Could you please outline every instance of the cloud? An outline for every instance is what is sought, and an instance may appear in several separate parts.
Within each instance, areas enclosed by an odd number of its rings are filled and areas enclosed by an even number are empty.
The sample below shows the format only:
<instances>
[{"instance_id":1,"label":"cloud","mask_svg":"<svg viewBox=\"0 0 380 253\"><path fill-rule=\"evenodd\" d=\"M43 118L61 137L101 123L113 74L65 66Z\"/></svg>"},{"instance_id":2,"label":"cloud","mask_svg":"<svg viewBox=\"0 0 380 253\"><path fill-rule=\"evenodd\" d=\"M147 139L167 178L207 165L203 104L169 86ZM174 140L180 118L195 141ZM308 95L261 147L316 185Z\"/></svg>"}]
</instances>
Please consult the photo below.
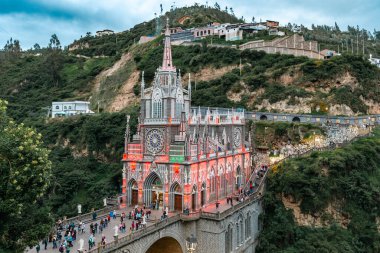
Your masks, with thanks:
<instances>
[{"instance_id":1,"label":"cloud","mask_svg":"<svg viewBox=\"0 0 380 253\"><path fill-rule=\"evenodd\" d=\"M23 48L29 48L36 43L46 46L52 33L56 33L64 46L88 32L93 32L107 28L117 31L125 31L136 24L153 18L155 13L160 13L160 3L163 4L164 12L169 10L175 0L109 0L105 1L83 0L0 0L0 48L11 37L19 39ZM294 23L307 25L316 24L334 25L335 21L344 29L349 25L357 25L368 29L379 28L378 13L380 13L380 2L371 0L321 0L317 1L305 0L237 0L233 1L219 0L218 3L224 10L225 6L233 7L235 14L239 17L244 16L248 22L255 16L256 20L263 19L279 20L281 24ZM195 2L206 5L206 0L199 1L189 0L176 0L174 4L178 7L191 5ZM208 1L209 5L213 6L216 1Z\"/></svg>"}]
</instances>

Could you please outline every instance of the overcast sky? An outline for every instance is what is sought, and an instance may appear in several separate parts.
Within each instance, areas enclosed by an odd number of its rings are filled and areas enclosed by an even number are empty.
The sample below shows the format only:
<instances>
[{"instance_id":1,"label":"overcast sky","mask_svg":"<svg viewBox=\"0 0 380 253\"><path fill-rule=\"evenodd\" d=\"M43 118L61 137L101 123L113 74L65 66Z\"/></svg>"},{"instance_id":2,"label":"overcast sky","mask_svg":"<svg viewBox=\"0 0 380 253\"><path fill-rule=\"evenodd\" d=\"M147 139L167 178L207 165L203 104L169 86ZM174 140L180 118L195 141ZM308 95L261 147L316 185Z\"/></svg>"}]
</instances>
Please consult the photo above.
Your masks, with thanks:
<instances>
[{"instance_id":1,"label":"overcast sky","mask_svg":"<svg viewBox=\"0 0 380 253\"><path fill-rule=\"evenodd\" d=\"M47 45L51 34L57 34L63 45L67 45L87 32L93 32L107 28L116 31L124 31L143 21L152 19L155 12L160 13L160 2L166 12L174 4L179 7L195 3L206 4L205 0L200 1L188 0L134 0L0 0L0 48L2 48L10 37L20 40L23 49L31 48L36 42L43 46ZM316 24L334 25L335 20L343 31L350 25L358 25L372 31L373 29L380 30L380 0L255 0L217 0L223 10L225 6L232 7L237 17L244 16L248 22L254 16L256 20L263 19L279 20L281 24L294 23L307 25ZM216 1L208 1L208 5L214 5Z\"/></svg>"}]
</instances>

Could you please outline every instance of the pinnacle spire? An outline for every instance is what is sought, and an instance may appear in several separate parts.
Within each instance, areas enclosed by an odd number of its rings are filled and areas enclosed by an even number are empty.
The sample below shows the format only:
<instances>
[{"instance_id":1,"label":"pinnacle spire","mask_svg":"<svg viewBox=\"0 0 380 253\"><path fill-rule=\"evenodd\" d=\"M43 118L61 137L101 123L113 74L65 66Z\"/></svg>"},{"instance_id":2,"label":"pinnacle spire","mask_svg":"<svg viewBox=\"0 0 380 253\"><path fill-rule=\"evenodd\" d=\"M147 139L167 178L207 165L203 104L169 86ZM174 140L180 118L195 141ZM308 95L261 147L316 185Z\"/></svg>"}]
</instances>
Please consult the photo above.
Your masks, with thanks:
<instances>
[{"instance_id":1,"label":"pinnacle spire","mask_svg":"<svg viewBox=\"0 0 380 253\"><path fill-rule=\"evenodd\" d=\"M164 52L163 58L162 69L168 71L174 71L175 69L172 62L171 42L170 38L169 19L168 17L167 19L166 29L165 33Z\"/></svg>"}]
</instances>

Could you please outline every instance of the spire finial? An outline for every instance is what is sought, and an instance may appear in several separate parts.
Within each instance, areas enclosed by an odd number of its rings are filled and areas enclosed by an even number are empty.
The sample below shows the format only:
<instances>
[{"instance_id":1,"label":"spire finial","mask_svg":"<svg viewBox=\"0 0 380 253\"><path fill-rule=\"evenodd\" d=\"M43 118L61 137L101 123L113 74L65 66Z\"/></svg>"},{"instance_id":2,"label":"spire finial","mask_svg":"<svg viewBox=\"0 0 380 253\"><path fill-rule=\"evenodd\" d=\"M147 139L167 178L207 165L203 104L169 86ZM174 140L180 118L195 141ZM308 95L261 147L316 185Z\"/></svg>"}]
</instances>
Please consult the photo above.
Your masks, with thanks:
<instances>
[{"instance_id":1,"label":"spire finial","mask_svg":"<svg viewBox=\"0 0 380 253\"><path fill-rule=\"evenodd\" d=\"M188 88L189 98L191 101L191 75L189 72L189 77Z\"/></svg>"},{"instance_id":2,"label":"spire finial","mask_svg":"<svg viewBox=\"0 0 380 253\"><path fill-rule=\"evenodd\" d=\"M145 97L144 96L145 83L144 76L144 71L142 71L142 75L141 88L141 98Z\"/></svg>"}]
</instances>

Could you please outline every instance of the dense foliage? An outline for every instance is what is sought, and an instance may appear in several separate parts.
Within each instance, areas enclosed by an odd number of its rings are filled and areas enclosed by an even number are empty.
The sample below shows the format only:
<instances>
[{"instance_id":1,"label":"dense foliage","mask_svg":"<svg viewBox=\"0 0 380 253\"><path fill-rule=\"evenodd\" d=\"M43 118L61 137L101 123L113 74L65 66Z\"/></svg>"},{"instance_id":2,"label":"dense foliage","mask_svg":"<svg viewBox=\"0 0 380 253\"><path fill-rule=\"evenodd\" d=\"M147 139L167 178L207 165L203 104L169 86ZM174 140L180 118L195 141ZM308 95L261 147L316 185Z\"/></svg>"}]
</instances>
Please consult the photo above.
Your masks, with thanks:
<instances>
[{"instance_id":1,"label":"dense foliage","mask_svg":"<svg viewBox=\"0 0 380 253\"><path fill-rule=\"evenodd\" d=\"M136 25L132 28L126 31L109 35L97 36L87 33L86 36L74 42L71 47L77 46L78 48L72 51L73 53L88 56L97 56L101 55L108 56L117 56L126 51L134 44L138 42L141 36L149 36L160 35L162 30L166 24L166 18L169 18L170 26L175 27L181 26L185 29L186 28L204 26L212 22L229 23L235 23L241 21L234 16L232 8L228 11L222 11L219 9L196 4L193 6L178 8L172 8L169 12L161 13L157 19L153 19ZM188 17L181 25L179 22L180 18L184 17Z\"/></svg>"},{"instance_id":2,"label":"dense foliage","mask_svg":"<svg viewBox=\"0 0 380 253\"><path fill-rule=\"evenodd\" d=\"M308 139L314 135L323 135L324 133L323 129L318 126L319 125L282 122L277 122L259 121L254 124L254 131L253 133L255 145L257 147L267 147L272 150L280 147L287 143L297 144L306 139ZM252 125L252 122L248 123Z\"/></svg>"},{"instance_id":3,"label":"dense foliage","mask_svg":"<svg viewBox=\"0 0 380 253\"><path fill-rule=\"evenodd\" d=\"M34 118L47 115L48 111L47 106L51 106L51 102L59 100L69 99L87 100L90 95L91 87L90 83L99 72L109 66L113 59L108 58L100 58L86 59L69 56L61 52L55 52L51 54L47 52L40 55L27 55L17 58L0 60L0 83L1 97L6 98L9 102L9 112L15 120L30 118Z\"/></svg>"},{"instance_id":4,"label":"dense foliage","mask_svg":"<svg viewBox=\"0 0 380 253\"><path fill-rule=\"evenodd\" d=\"M260 237L259 252L370 252L380 252L380 235L376 225L376 217L380 217L380 130L376 129L374 136L358 140L348 146L332 151L316 152L307 157L289 160L283 163L270 173L265 201L264 229ZM282 195L292 197L295 202L299 202L302 213L317 215L324 215L326 220L332 225L324 228L314 228L296 225L291 210L286 210L281 200ZM341 207L340 211L349 222L347 229L342 228L325 210L330 203L340 203Z\"/></svg>"},{"instance_id":5,"label":"dense foliage","mask_svg":"<svg viewBox=\"0 0 380 253\"><path fill-rule=\"evenodd\" d=\"M137 107L132 107L124 112L111 114L105 113L94 116L85 116L69 118L64 120L53 120L47 123L40 123L35 125L44 136L44 141L52 151L50 156L53 166L53 182L50 188L50 194L49 203L55 216L72 216L76 215L76 206L78 203L82 204L84 212L88 212L93 208L98 208L102 206L102 199L119 193L121 185L121 170L122 166L120 161L123 153L124 141L123 137L126 125L126 114L131 115L131 130L132 134L136 132L138 109Z\"/></svg>"},{"instance_id":6,"label":"dense foliage","mask_svg":"<svg viewBox=\"0 0 380 253\"><path fill-rule=\"evenodd\" d=\"M32 246L49 231L52 220L44 197L51 182L51 170L52 164L48 158L49 154L48 150L43 145L40 134L33 129L16 123L6 115L6 103L0 99L0 210L0 251L7 250L14 252L22 251L27 246Z\"/></svg>"}]
</instances>

